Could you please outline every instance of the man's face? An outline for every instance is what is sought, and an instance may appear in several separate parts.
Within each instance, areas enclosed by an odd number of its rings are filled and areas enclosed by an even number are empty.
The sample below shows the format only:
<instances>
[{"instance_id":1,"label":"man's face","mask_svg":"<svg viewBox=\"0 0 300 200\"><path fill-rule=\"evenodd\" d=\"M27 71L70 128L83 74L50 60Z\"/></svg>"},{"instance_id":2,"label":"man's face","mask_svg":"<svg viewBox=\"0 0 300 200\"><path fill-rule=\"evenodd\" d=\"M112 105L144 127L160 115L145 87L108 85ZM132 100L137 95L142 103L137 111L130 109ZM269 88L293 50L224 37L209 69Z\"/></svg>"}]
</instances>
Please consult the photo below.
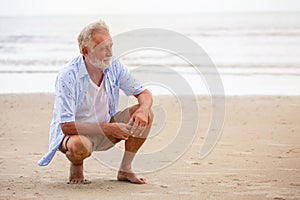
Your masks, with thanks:
<instances>
[{"instance_id":1,"label":"man's face","mask_svg":"<svg viewBox=\"0 0 300 200\"><path fill-rule=\"evenodd\" d=\"M93 34L92 39L92 44L85 55L85 58L88 63L94 67L102 70L103 71L111 65L112 51L112 39L109 33L103 32L99 33L97 33Z\"/></svg>"}]
</instances>

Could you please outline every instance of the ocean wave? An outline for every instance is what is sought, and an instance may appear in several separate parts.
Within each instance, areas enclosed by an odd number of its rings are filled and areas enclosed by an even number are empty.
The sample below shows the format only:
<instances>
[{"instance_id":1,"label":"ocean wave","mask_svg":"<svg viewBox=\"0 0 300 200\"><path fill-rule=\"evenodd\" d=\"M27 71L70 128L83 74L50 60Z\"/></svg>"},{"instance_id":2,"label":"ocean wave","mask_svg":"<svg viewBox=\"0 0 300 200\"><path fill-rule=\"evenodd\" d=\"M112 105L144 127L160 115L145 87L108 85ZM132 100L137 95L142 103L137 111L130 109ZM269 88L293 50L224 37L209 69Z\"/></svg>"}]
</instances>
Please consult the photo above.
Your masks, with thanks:
<instances>
[{"instance_id":1,"label":"ocean wave","mask_svg":"<svg viewBox=\"0 0 300 200\"><path fill-rule=\"evenodd\" d=\"M5 35L0 37L0 43L27 43L37 41L47 41L52 38L50 37L52 36L48 36L30 35L21 34L19 35Z\"/></svg>"},{"instance_id":2,"label":"ocean wave","mask_svg":"<svg viewBox=\"0 0 300 200\"><path fill-rule=\"evenodd\" d=\"M267 69L271 70L284 69L289 71L294 69L299 70L300 68L300 63L294 62L296 63L259 63L255 64L243 63L235 63L231 62L227 63L207 64L207 62L199 63L195 63L191 64L186 62L177 62L179 63L171 62L161 62L157 61L157 60L153 62L149 61L140 61L130 62L133 60L127 60L123 63L128 67L136 68L139 67L162 67L181 68L179 67L188 68L194 67L205 68L208 66L212 66L221 69L233 69L254 70ZM15 69L23 69L25 70L35 68L33 69L39 68L57 69L57 67L62 67L66 65L70 60L66 58L60 58L62 59L55 58L57 59L44 59L46 60L40 59L0 59L0 70L5 71L12 68Z\"/></svg>"},{"instance_id":3,"label":"ocean wave","mask_svg":"<svg viewBox=\"0 0 300 200\"><path fill-rule=\"evenodd\" d=\"M284 36L288 37L292 36L299 37L300 35L300 27L296 27L298 28L290 28L270 29L263 29L265 28L257 29L241 29L237 28L227 29L220 29L218 28L209 30L205 29L204 30L200 29L196 31L190 31L193 33L188 33L185 35L192 37L237 37L235 36L249 37L270 36L270 37L275 36L279 36L284 37Z\"/></svg>"},{"instance_id":4,"label":"ocean wave","mask_svg":"<svg viewBox=\"0 0 300 200\"><path fill-rule=\"evenodd\" d=\"M170 75L174 74L191 75L199 74L206 75L222 75L245 76L257 76L261 75L278 76L300 76L300 68L245 68L234 68L226 67L228 68L208 67L177 67L155 66L144 66L140 67L128 67L130 71L142 75L144 74L144 69L150 67L151 71L147 70L147 74L166 74ZM49 74L58 73L63 67L50 68L45 66L37 68L38 67L26 67L12 67L0 68L0 74L22 74L20 73L29 74Z\"/></svg>"},{"instance_id":5,"label":"ocean wave","mask_svg":"<svg viewBox=\"0 0 300 200\"><path fill-rule=\"evenodd\" d=\"M29 66L27 67L34 66L43 66L47 67L52 66L50 67L60 66L64 65L69 62L69 60L61 59L0 59L0 71L2 67L3 68L4 68L8 66Z\"/></svg>"},{"instance_id":6,"label":"ocean wave","mask_svg":"<svg viewBox=\"0 0 300 200\"><path fill-rule=\"evenodd\" d=\"M3 34L5 35L0 35L0 44L22 44L26 44L31 43L29 44L42 43L47 44L51 43L64 44L69 44L74 43L74 41L70 41L66 36L62 35L50 35L52 34L46 35L37 35L31 34L33 35L27 34L13 34L7 35Z\"/></svg>"}]
</instances>

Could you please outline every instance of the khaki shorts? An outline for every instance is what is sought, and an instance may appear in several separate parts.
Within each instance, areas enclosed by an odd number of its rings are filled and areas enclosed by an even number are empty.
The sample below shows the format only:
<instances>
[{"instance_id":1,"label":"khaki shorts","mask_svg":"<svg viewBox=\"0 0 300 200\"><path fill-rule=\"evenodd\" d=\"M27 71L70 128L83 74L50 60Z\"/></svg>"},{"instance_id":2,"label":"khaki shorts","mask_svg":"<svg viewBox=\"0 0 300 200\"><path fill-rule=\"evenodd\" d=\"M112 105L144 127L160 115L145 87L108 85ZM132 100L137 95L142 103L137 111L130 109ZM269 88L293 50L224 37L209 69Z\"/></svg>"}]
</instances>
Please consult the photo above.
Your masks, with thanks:
<instances>
[{"instance_id":1,"label":"khaki shorts","mask_svg":"<svg viewBox=\"0 0 300 200\"><path fill-rule=\"evenodd\" d=\"M92 150L95 151L103 151L107 150L111 148L117 143L122 140L110 136L110 137L105 136L104 134L99 134L101 135L93 136L85 136L89 138L92 143ZM110 123L115 122L124 123L128 123L130 119L129 107L124 110L118 112L111 118ZM64 153L68 152L67 145L68 140L73 136L71 135L66 135L63 140L59 148L60 151Z\"/></svg>"}]
</instances>

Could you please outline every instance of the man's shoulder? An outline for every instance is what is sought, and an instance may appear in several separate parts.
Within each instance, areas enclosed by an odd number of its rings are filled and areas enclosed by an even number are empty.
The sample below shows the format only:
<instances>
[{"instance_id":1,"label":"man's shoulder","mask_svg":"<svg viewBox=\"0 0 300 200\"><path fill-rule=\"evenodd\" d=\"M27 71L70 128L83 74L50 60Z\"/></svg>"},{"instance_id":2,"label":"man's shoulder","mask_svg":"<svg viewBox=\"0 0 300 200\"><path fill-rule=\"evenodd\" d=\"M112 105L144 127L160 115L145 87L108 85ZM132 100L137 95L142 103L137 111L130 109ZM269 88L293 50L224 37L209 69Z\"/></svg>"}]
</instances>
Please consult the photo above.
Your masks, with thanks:
<instances>
[{"instance_id":1,"label":"man's shoulder","mask_svg":"<svg viewBox=\"0 0 300 200\"><path fill-rule=\"evenodd\" d=\"M63 78L69 77L70 78L75 78L80 75L83 59L81 55L80 55L76 57L68 63L66 64L64 68L59 71L58 76L58 77Z\"/></svg>"},{"instance_id":2,"label":"man's shoulder","mask_svg":"<svg viewBox=\"0 0 300 200\"><path fill-rule=\"evenodd\" d=\"M110 68L109 69L110 72L114 73L118 73L126 68L124 65L118 58L114 57L112 59L112 63Z\"/></svg>"}]
</instances>

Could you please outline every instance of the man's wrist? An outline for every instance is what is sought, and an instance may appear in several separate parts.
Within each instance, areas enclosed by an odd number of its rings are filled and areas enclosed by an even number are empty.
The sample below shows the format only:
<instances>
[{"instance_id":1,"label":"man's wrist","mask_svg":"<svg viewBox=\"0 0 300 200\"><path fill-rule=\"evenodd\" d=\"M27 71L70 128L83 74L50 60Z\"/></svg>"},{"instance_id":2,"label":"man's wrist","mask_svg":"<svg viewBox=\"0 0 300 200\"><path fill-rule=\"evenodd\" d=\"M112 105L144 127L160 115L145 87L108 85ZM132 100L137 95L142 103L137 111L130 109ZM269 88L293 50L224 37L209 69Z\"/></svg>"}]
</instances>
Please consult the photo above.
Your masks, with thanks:
<instances>
[{"instance_id":1,"label":"man's wrist","mask_svg":"<svg viewBox=\"0 0 300 200\"><path fill-rule=\"evenodd\" d=\"M99 123L100 129L101 129L101 133L107 136L111 133L110 128L110 123L105 123L107 122L103 123Z\"/></svg>"},{"instance_id":2,"label":"man's wrist","mask_svg":"<svg viewBox=\"0 0 300 200\"><path fill-rule=\"evenodd\" d=\"M139 110L150 110L151 106L143 104L142 106L141 103L138 109Z\"/></svg>"}]
</instances>

